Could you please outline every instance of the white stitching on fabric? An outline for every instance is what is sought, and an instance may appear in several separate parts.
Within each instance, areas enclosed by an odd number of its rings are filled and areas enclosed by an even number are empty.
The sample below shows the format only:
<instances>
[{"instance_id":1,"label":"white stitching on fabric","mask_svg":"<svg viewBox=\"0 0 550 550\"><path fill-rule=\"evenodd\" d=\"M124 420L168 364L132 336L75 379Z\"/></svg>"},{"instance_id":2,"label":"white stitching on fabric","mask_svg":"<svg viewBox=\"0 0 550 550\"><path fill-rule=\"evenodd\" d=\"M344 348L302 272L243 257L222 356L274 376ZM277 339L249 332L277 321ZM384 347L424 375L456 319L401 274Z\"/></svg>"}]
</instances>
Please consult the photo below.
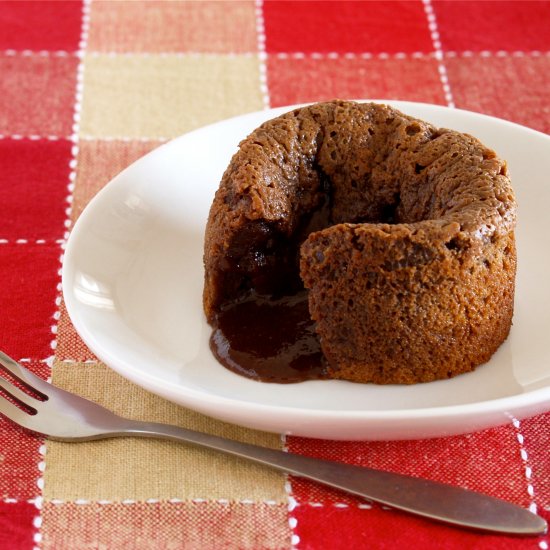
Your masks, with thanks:
<instances>
[{"instance_id":1,"label":"white stitching on fabric","mask_svg":"<svg viewBox=\"0 0 550 550\"><path fill-rule=\"evenodd\" d=\"M297 518L293 514L294 509L299 505L293 495L292 486L289 475L284 472L285 483L284 488L287 495L288 503L287 507L288 513L288 523L291 534L291 548L295 549L300 542L300 538L295 532L298 522ZM280 435L283 452L288 452L288 447L285 433Z\"/></svg>"},{"instance_id":2,"label":"white stitching on fabric","mask_svg":"<svg viewBox=\"0 0 550 550\"><path fill-rule=\"evenodd\" d=\"M78 52L74 51L58 50L51 51L47 50L31 50L27 49L21 50L10 49L2 50L2 54L9 57L19 56L28 57L73 57L78 56Z\"/></svg>"},{"instance_id":3,"label":"white stitching on fabric","mask_svg":"<svg viewBox=\"0 0 550 550\"><path fill-rule=\"evenodd\" d=\"M437 52L422 52L418 51L413 53L403 52L346 52L342 53L338 52L280 52L267 54L267 58L274 58L283 60L290 59L314 59L318 60L333 59L379 59L383 60L392 59L437 59ZM441 50L441 56L444 58L468 58L477 57L488 58L497 57L501 58L508 57L550 57L550 51L507 51L503 50L491 51L466 51Z\"/></svg>"},{"instance_id":4,"label":"white stitching on fabric","mask_svg":"<svg viewBox=\"0 0 550 550\"><path fill-rule=\"evenodd\" d=\"M33 536L33 542L37 545L35 548L42 542L42 535L41 531L42 519L42 511L43 499L42 494L44 487L45 456L46 451L46 447L44 443L42 443L38 450L40 457L41 457L37 465L40 477L36 480L36 484L40 492L38 496L33 499L29 499L28 502L34 504L38 514L33 518L33 525L35 529Z\"/></svg>"},{"instance_id":5,"label":"white stitching on fabric","mask_svg":"<svg viewBox=\"0 0 550 550\"><path fill-rule=\"evenodd\" d=\"M288 59L338 59L342 58L349 59L407 59L436 58L435 52L424 52L420 51L410 52L282 52L268 53L263 50L265 58ZM84 54L88 57L184 57L224 57L228 58L243 57L251 58L257 56L259 52L226 52L222 53L193 51L183 52L140 52L92 51ZM460 51L448 50L441 50L443 57L482 57L486 58L493 57L550 57L550 51L538 50L482 50L478 51L466 50ZM81 58L85 55L80 52L63 51L29 50L15 50L9 49L0 51L0 55L11 57L17 56L30 57L68 57L72 56ZM261 27L257 26L258 34ZM265 45L265 30L264 33L263 31Z\"/></svg>"},{"instance_id":6,"label":"white stitching on fabric","mask_svg":"<svg viewBox=\"0 0 550 550\"><path fill-rule=\"evenodd\" d=\"M161 503L180 504L188 502L199 504L215 503L225 505L233 503L237 504L248 505L261 504L269 506L278 506L282 504L273 500L255 500L251 498L242 499L234 501L230 499L212 499L202 498L184 499L175 497L166 499L160 498L150 498L145 500L125 499L120 501L107 499L75 499L71 500L59 499L52 499L48 501L49 504L58 505L65 505L69 504L82 505L91 505L96 504L104 506L119 504L123 504L126 506L140 504L157 504ZM307 502L299 503L293 499L292 506L292 510L298 507L306 507L319 508L330 507L339 509L354 508L369 510L373 508L372 504L364 503L351 504L340 502ZM42 508L44 501L42 495L37 497L28 499L20 499L7 497L0 500L0 502L7 504L15 504L23 502L34 504L38 508ZM391 508L383 506L382 508L389 510Z\"/></svg>"},{"instance_id":7,"label":"white stitching on fabric","mask_svg":"<svg viewBox=\"0 0 550 550\"><path fill-rule=\"evenodd\" d=\"M82 98L83 100L83 86L84 70L83 55L85 51L88 38L90 19L90 0L84 0L82 7L81 31L79 43L79 49L77 53L80 61L76 70L76 83L74 100L72 134L69 139L73 143L71 147L71 158L69 161L69 174L67 188L67 194L65 198L66 204L64 225L66 229L63 240L60 241L62 251L68 238L71 226L71 220L73 197L76 178L77 157L79 152L78 137L80 125ZM50 343L52 350L57 349L57 323L52 328L52 334L54 337ZM59 307L61 303L61 282L58 283L58 295L56 299L56 306ZM63 252L60 257L60 267L58 273L61 278L61 267L63 260ZM60 318L60 312L56 311L53 316L56 321Z\"/></svg>"},{"instance_id":8,"label":"white stitching on fabric","mask_svg":"<svg viewBox=\"0 0 550 550\"><path fill-rule=\"evenodd\" d=\"M263 0L255 0L255 13L257 37L257 47L259 62L259 84L263 102L264 109L269 109L270 105L270 97L267 82L267 64L265 23L263 13Z\"/></svg>"},{"instance_id":9,"label":"white stitching on fabric","mask_svg":"<svg viewBox=\"0 0 550 550\"><path fill-rule=\"evenodd\" d=\"M99 364L100 362L99 360L95 359L85 359L81 360L71 359L64 359L60 361L61 363L70 364Z\"/></svg>"},{"instance_id":10,"label":"white stitching on fabric","mask_svg":"<svg viewBox=\"0 0 550 550\"><path fill-rule=\"evenodd\" d=\"M18 362L23 363L30 363L34 362L43 363L47 364L51 369L54 359L54 355L44 359L28 358L21 358L17 359ZM60 363L73 364L100 364L100 361L97 359L64 359L59 361ZM51 317L59 321L61 315L59 311L56 311Z\"/></svg>"},{"instance_id":11,"label":"white stitching on fabric","mask_svg":"<svg viewBox=\"0 0 550 550\"><path fill-rule=\"evenodd\" d=\"M0 238L0 244L36 244L40 245L45 244L55 244L57 245L66 243L64 239L56 239L52 241L49 241L45 239L29 239L25 238L11 239Z\"/></svg>"},{"instance_id":12,"label":"white stitching on fabric","mask_svg":"<svg viewBox=\"0 0 550 550\"><path fill-rule=\"evenodd\" d=\"M310 57L315 59L360 58L379 58L386 59L390 58L405 59L410 57L414 58L435 57L434 52L427 52L418 51L414 52L278 52L266 54L267 56L282 59L302 59ZM183 57L257 57L257 52L225 52L221 53L193 51L181 52L142 52L88 51L85 55L89 57L168 57L172 56ZM447 50L442 50L443 56L454 57L471 57L475 56L486 57L533 57L550 56L550 51L538 50L482 50L478 51L466 50L461 51ZM76 51L19 50L7 49L0 51L0 55L11 57L17 56L30 57L35 56L42 57L83 57L83 53Z\"/></svg>"},{"instance_id":13,"label":"white stitching on fabric","mask_svg":"<svg viewBox=\"0 0 550 550\"><path fill-rule=\"evenodd\" d=\"M24 140L37 141L41 140L56 141L62 140L74 142L93 141L111 141L134 142L165 142L177 136L167 137L162 136L154 137L113 136L97 136L85 135L77 136L73 134L69 136L42 135L0 134L0 140L10 140L19 141ZM71 159L70 164L73 160L75 159Z\"/></svg>"},{"instance_id":14,"label":"white stitching on fabric","mask_svg":"<svg viewBox=\"0 0 550 550\"><path fill-rule=\"evenodd\" d=\"M436 19L431 0L423 0L423 4L433 45L435 52L435 57L438 63L438 71L446 102L449 107L454 108L455 106L454 101L449 82L446 68L444 62L444 56Z\"/></svg>"},{"instance_id":15,"label":"white stitching on fabric","mask_svg":"<svg viewBox=\"0 0 550 550\"><path fill-rule=\"evenodd\" d=\"M45 140L53 141L64 140L70 141L73 136L65 136L45 135L45 136L33 134L28 135L14 134L0 134L0 139L23 140L28 140L32 141Z\"/></svg>"},{"instance_id":16,"label":"white stitching on fabric","mask_svg":"<svg viewBox=\"0 0 550 550\"><path fill-rule=\"evenodd\" d=\"M534 488L532 482L532 469L529 463L529 457L524 445L524 435L520 432L521 424L517 418L513 417L511 421L516 433L516 438L518 442L520 450L520 456L522 460L524 468L526 483L527 481L527 492L531 500L529 507L530 512L537 513L537 505L534 498Z\"/></svg>"},{"instance_id":17,"label":"white stitching on fabric","mask_svg":"<svg viewBox=\"0 0 550 550\"><path fill-rule=\"evenodd\" d=\"M55 303L58 310L52 315L55 322L51 327L52 339L50 343L51 350L55 350L57 345L58 321L61 317L59 308L62 302L61 273L64 245L69 235L72 206L72 198L76 176L76 160L78 152L78 138L80 119L80 109L82 101L84 64L83 59L83 54L86 48L89 30L90 12L90 0L84 0L82 4L80 38L76 55L80 59L76 71L76 83L74 99L72 134L69 138L72 142L71 151L71 158L69 162L69 174L67 186L66 205L65 213L66 217L64 224L66 230L62 240L58 243L61 250L60 256L59 278ZM33 520L33 524L36 530L33 537L37 549L42 540L41 528L42 524L42 496L44 488L44 474L46 467L45 457L48 447L44 444L39 448L42 459L38 464L40 476L36 482L40 493L35 502L38 513ZM50 368L53 361L49 361Z\"/></svg>"},{"instance_id":18,"label":"white stitching on fabric","mask_svg":"<svg viewBox=\"0 0 550 550\"><path fill-rule=\"evenodd\" d=\"M80 141L112 141L135 142L164 142L173 138L167 137L144 137L122 136L100 136L82 135L78 137L73 134L69 136L41 135L31 134L33 135L9 134L0 134L0 140L10 140L19 141L24 140L37 141L41 140L56 141L64 140L73 142Z\"/></svg>"},{"instance_id":19,"label":"white stitching on fabric","mask_svg":"<svg viewBox=\"0 0 550 550\"><path fill-rule=\"evenodd\" d=\"M51 362L52 358L51 356L45 359L22 358L18 359L18 362L23 363L28 363L35 362L44 363L50 366L51 366Z\"/></svg>"}]
</instances>

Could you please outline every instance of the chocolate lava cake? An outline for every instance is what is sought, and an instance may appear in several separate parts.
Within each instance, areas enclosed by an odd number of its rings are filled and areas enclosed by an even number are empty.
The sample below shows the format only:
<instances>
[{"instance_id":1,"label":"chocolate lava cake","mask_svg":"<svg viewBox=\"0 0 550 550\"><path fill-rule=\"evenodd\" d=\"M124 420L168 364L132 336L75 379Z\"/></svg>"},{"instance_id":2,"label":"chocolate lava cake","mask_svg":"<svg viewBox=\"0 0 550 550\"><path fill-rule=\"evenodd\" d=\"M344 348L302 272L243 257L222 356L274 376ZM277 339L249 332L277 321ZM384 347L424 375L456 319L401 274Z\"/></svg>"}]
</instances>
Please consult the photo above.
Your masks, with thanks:
<instances>
[{"instance_id":1,"label":"chocolate lava cake","mask_svg":"<svg viewBox=\"0 0 550 550\"><path fill-rule=\"evenodd\" d=\"M506 338L512 322L516 261L515 241L516 205L505 162L472 136L447 129L441 129L381 104L334 101L300 108L262 124L242 142L224 174L210 211L205 240L204 312L214 329L210 345L221 362L239 373L262 380L284 382L313 378L342 379L364 383L407 384L444 379L470 371L488 360ZM278 361L271 361L279 346L286 350ZM262 350L249 349L262 342Z\"/></svg>"}]
</instances>

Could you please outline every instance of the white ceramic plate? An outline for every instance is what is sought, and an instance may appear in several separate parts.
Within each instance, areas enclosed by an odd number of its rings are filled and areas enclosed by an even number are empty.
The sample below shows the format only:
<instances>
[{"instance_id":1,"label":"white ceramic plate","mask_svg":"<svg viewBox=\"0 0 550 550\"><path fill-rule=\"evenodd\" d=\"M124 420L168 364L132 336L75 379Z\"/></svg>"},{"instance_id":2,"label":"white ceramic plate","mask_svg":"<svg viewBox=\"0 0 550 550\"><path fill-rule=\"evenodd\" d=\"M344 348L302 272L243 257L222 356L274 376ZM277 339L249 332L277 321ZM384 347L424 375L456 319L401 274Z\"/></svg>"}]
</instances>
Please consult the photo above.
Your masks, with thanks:
<instances>
[{"instance_id":1,"label":"white ceramic plate","mask_svg":"<svg viewBox=\"0 0 550 550\"><path fill-rule=\"evenodd\" d=\"M239 141L261 123L290 109L282 108L242 116L199 129L156 149L121 173L96 196L78 220L68 242L63 269L63 287L67 309L80 336L100 359L126 378L167 399L220 419L257 429L313 437L356 440L420 438L464 433L550 410L550 248L548 242L550 191L550 137L508 122L473 113L438 106L401 102L389 102L404 112L442 126L472 133L507 159L520 207L517 234L519 263L514 324L509 338L489 362L474 372L449 380L411 386L360 385L341 381L311 381L289 385L263 384L238 376L219 365L208 350L209 331L201 307L203 231L214 192Z\"/></svg>"}]
</instances>

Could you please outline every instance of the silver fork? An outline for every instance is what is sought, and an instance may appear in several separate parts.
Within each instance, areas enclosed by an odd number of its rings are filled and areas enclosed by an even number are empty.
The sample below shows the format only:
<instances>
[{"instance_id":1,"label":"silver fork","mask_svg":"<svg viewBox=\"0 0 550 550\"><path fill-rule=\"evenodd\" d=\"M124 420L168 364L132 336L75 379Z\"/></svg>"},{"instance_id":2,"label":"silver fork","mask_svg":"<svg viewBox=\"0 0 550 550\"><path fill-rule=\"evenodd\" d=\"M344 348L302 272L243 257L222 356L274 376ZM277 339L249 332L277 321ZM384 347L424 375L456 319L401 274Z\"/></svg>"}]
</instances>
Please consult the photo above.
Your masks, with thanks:
<instances>
[{"instance_id":1,"label":"silver fork","mask_svg":"<svg viewBox=\"0 0 550 550\"><path fill-rule=\"evenodd\" d=\"M511 503L465 489L423 479L361 467L312 458L235 441L170 425L132 420L121 417L93 402L54 386L38 377L0 351L0 365L38 397L22 391L5 377L0 377L0 412L18 425L54 440L67 441L82 441L123 436L153 437L196 444L255 461L295 475L304 477L395 508L438 521L478 530L519 535L538 535L546 532L547 524L545 520L529 511ZM18 406L8 400L4 394L9 394Z\"/></svg>"}]
</instances>

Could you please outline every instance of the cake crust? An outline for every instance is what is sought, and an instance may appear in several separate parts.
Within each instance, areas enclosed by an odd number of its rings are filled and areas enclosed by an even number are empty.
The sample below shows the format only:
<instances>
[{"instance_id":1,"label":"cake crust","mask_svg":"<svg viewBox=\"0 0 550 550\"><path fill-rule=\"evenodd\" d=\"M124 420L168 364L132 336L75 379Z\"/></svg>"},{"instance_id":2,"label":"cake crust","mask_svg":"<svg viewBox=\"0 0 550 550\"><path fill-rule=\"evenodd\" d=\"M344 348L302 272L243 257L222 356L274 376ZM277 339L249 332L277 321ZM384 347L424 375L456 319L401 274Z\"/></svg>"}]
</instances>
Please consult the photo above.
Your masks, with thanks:
<instances>
[{"instance_id":1,"label":"cake crust","mask_svg":"<svg viewBox=\"0 0 550 550\"><path fill-rule=\"evenodd\" d=\"M329 377L362 382L409 384L446 378L469 371L488 360L507 336L512 322L516 257L514 235L516 204L505 162L475 138L452 130L440 129L382 104L335 101L298 109L263 124L242 142L224 175L212 205L206 231L204 309L211 325L224 303L251 289L270 295L305 286L309 291L309 307L329 368Z\"/></svg>"}]
</instances>

